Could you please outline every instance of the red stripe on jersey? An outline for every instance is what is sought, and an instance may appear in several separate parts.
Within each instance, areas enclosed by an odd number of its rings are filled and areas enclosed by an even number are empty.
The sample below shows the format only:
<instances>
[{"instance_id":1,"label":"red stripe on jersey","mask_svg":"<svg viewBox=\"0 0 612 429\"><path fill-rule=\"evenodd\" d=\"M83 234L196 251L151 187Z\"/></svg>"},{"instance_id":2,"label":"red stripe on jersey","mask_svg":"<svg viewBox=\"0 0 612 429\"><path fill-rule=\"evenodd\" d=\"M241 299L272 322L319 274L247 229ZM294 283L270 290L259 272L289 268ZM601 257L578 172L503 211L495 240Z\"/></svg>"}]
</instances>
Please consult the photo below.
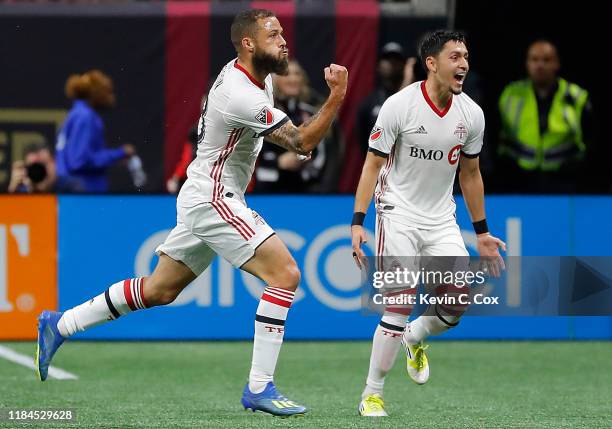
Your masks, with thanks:
<instances>
[{"instance_id":1,"label":"red stripe on jersey","mask_svg":"<svg viewBox=\"0 0 612 429\"><path fill-rule=\"evenodd\" d=\"M238 231L244 239L248 241L250 237L249 236L248 231L245 231L242 226L237 224L225 210L220 204L219 204L221 200L211 202L211 205L215 208L222 218L224 220Z\"/></svg>"},{"instance_id":2,"label":"red stripe on jersey","mask_svg":"<svg viewBox=\"0 0 612 429\"><path fill-rule=\"evenodd\" d=\"M378 218L378 227L376 230L376 241L378 244L376 247L376 269L380 271L380 237L381 219L379 215Z\"/></svg>"},{"instance_id":3,"label":"red stripe on jersey","mask_svg":"<svg viewBox=\"0 0 612 429\"><path fill-rule=\"evenodd\" d=\"M391 167L393 162L395 149L395 144L391 150L386 162L384 169L382 173L380 181L380 185L375 197L377 206L380 202L380 199L384 193L386 189L386 181L389 174L391 170Z\"/></svg>"},{"instance_id":4,"label":"red stripe on jersey","mask_svg":"<svg viewBox=\"0 0 612 429\"><path fill-rule=\"evenodd\" d=\"M127 279L125 280L124 281L124 295L127 303L129 307L132 311L136 310L136 307L133 300L131 289L131 279Z\"/></svg>"},{"instance_id":5,"label":"red stripe on jersey","mask_svg":"<svg viewBox=\"0 0 612 429\"><path fill-rule=\"evenodd\" d=\"M243 133L244 128L238 129L238 131L233 140L231 144L227 149L226 153L222 160L221 164L217 172L217 178L216 180L218 184L217 188L217 192L216 196L221 198L224 187L221 181L224 167L226 162L229 158L233 152L237 144Z\"/></svg>"},{"instance_id":6,"label":"red stripe on jersey","mask_svg":"<svg viewBox=\"0 0 612 429\"><path fill-rule=\"evenodd\" d=\"M224 148L220 153L217 159L214 164L210 175L213 180L214 184L213 189L213 194L212 196L215 200L217 193L217 189L219 184L217 178L217 174L220 168L223 161L224 156L229 146L231 146L238 129L233 129Z\"/></svg>"},{"instance_id":7,"label":"red stripe on jersey","mask_svg":"<svg viewBox=\"0 0 612 429\"><path fill-rule=\"evenodd\" d=\"M222 171L222 167L225 161L226 156L231 149L234 142L238 133L239 129L233 129L229 137L226 145L220 154L211 173L211 176L214 182L213 193L213 199L216 199L219 192L220 180Z\"/></svg>"},{"instance_id":8,"label":"red stripe on jersey","mask_svg":"<svg viewBox=\"0 0 612 429\"><path fill-rule=\"evenodd\" d=\"M244 229L243 226L234 221L231 217L220 204L221 200L211 202L211 204L219 214L225 221L236 229L244 239L248 241L252 236L249 232Z\"/></svg>"},{"instance_id":9,"label":"red stripe on jersey","mask_svg":"<svg viewBox=\"0 0 612 429\"><path fill-rule=\"evenodd\" d=\"M248 223L238 216L234 214L230 208L224 200L219 200L220 205L224 207L230 214L232 219L233 220L242 225L245 230L252 236L256 235L255 234L254 230L248 225Z\"/></svg>"},{"instance_id":10,"label":"red stripe on jersey","mask_svg":"<svg viewBox=\"0 0 612 429\"><path fill-rule=\"evenodd\" d=\"M382 241L381 248L381 270L385 271L384 270L384 266L385 246L385 239L386 237L384 227L384 222L381 222L381 232L382 230L381 237L381 243Z\"/></svg>"},{"instance_id":11,"label":"red stripe on jersey","mask_svg":"<svg viewBox=\"0 0 612 429\"><path fill-rule=\"evenodd\" d=\"M211 169L210 175L213 180L213 195L212 193L213 199L216 194L216 188L217 184L214 178L218 167L220 164L223 151L230 143L236 130L234 129L233 129L224 148L220 153L218 158L214 162L212 170Z\"/></svg>"},{"instance_id":12,"label":"red stripe on jersey","mask_svg":"<svg viewBox=\"0 0 612 429\"><path fill-rule=\"evenodd\" d=\"M213 193L213 200L221 198L224 187L221 181L224 165L236 146L237 143L243 134L244 128L234 129L228 140L228 142L215 164L216 165L211 174L214 182Z\"/></svg>"},{"instance_id":13,"label":"red stripe on jersey","mask_svg":"<svg viewBox=\"0 0 612 429\"><path fill-rule=\"evenodd\" d=\"M277 298L270 295L265 293L261 296L261 300L264 300L268 302L274 303L274 304L288 308L291 306L291 303Z\"/></svg>"}]
</instances>

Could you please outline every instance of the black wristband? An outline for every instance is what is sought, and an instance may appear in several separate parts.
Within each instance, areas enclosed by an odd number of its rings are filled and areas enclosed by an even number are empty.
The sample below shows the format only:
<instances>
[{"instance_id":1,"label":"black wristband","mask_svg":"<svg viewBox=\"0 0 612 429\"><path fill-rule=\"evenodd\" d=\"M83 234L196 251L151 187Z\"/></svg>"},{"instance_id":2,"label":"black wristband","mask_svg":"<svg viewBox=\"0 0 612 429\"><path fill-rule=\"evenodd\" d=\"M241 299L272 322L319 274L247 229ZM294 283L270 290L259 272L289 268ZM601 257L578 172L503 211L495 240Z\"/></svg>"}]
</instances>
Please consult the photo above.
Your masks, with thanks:
<instances>
[{"instance_id":1,"label":"black wristband","mask_svg":"<svg viewBox=\"0 0 612 429\"><path fill-rule=\"evenodd\" d=\"M355 212L353 215L351 226L356 225L363 225L366 214L362 212Z\"/></svg>"},{"instance_id":2,"label":"black wristband","mask_svg":"<svg viewBox=\"0 0 612 429\"><path fill-rule=\"evenodd\" d=\"M482 234L490 232L489 231L486 219L482 219L482 220L471 223L473 224L474 231L475 231L477 235Z\"/></svg>"}]
</instances>

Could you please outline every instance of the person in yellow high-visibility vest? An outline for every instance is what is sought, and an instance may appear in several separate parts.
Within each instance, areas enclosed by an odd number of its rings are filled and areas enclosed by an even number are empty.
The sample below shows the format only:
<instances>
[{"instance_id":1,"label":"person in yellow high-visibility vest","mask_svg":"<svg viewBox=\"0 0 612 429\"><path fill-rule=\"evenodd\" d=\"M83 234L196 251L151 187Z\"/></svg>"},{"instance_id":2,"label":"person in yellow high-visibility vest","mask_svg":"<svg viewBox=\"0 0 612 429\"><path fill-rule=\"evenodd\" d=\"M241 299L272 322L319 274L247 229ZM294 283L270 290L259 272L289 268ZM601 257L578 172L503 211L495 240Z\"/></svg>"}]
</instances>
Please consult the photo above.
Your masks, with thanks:
<instances>
[{"instance_id":1,"label":"person in yellow high-visibility vest","mask_svg":"<svg viewBox=\"0 0 612 429\"><path fill-rule=\"evenodd\" d=\"M548 41L540 40L531 44L528 49L526 63L528 75L527 79L511 83L505 87L499 100L499 106L502 122L502 136L499 148L499 157L525 180L518 179L518 183L524 187L528 184L528 189L517 189L518 191L553 192L572 192L577 189L578 171L583 167L586 150L585 133L588 135L590 126L585 124L590 114L589 94L585 89L558 76L560 62L556 47Z\"/></svg>"}]
</instances>

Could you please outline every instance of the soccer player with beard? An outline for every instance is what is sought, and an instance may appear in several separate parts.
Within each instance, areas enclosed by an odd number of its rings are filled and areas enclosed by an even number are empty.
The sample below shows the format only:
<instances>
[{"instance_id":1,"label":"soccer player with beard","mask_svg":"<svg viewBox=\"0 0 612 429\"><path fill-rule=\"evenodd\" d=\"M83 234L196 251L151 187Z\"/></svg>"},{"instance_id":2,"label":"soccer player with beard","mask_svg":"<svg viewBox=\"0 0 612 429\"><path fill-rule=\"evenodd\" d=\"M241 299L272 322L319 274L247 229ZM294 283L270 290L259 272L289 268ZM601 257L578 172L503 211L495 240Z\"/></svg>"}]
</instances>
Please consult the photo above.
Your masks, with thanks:
<instances>
[{"instance_id":1,"label":"soccer player with beard","mask_svg":"<svg viewBox=\"0 0 612 429\"><path fill-rule=\"evenodd\" d=\"M255 330L251 371L241 399L244 408L285 416L306 413L306 408L288 399L276 390L273 377L284 334L284 324L300 279L300 273L287 248L261 216L247 207L244 197L264 136L270 141L302 155L308 155L322 139L330 126L345 97L348 75L346 68L332 64L323 71L331 94L319 111L307 122L296 128L283 112L273 107L272 81L270 73L286 74L288 70L288 51L280 23L271 11L256 9L239 12L231 25L231 38L238 55L223 68L212 87L200 117L197 156L188 168L188 177L177 198L177 225L158 249L159 260L152 276L123 280L111 285L105 292L82 304L64 312L45 311L39 316L37 366L41 380L45 380L52 357L64 340L76 333L137 310L171 303L181 291L209 266L214 256L219 254L235 266L258 277L267 284L260 300L255 317Z\"/></svg>"},{"instance_id":2,"label":"soccer player with beard","mask_svg":"<svg viewBox=\"0 0 612 429\"><path fill-rule=\"evenodd\" d=\"M356 193L352 228L352 241L355 259L360 268L365 256L360 246L367 239L362 224L374 191L377 216L376 239L378 270L384 270L385 257L434 257L465 265L468 254L455 218L455 205L452 194L456 170L460 166L459 183L477 235L477 248L480 256L486 259L493 275L497 275L504 266L498 248L506 249L504 242L489 234L485 218L484 192L478 157L482 147L485 123L482 109L461 90L469 68L465 36L460 33L441 30L425 36L419 47L419 54L427 73L427 79L408 86L385 100L369 139L369 149ZM392 367L401 343L405 346L408 375L419 384L425 383L429 376L429 366L422 341L430 335L439 334L456 325L466 307L435 304L415 320L407 324L410 305L387 306L374 335L368 375L358 411L362 416L386 416L383 399L384 378ZM438 296L452 295L454 285L438 285L436 289Z\"/></svg>"}]
</instances>

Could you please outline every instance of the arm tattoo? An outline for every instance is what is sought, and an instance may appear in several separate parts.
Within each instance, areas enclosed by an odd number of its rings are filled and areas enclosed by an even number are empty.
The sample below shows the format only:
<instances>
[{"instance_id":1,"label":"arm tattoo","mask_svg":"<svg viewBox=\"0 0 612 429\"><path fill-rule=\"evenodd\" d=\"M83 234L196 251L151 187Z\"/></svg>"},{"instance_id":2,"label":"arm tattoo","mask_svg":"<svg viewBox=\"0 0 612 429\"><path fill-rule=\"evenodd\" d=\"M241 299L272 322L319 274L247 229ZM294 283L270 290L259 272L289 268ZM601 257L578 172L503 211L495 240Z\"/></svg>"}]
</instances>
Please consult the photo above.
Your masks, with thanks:
<instances>
[{"instance_id":1,"label":"arm tattoo","mask_svg":"<svg viewBox=\"0 0 612 429\"><path fill-rule=\"evenodd\" d=\"M308 152L303 147L302 139L298 130L292 122L290 120L267 136L266 139L279 146L291 151L301 154L305 154Z\"/></svg>"}]
</instances>

